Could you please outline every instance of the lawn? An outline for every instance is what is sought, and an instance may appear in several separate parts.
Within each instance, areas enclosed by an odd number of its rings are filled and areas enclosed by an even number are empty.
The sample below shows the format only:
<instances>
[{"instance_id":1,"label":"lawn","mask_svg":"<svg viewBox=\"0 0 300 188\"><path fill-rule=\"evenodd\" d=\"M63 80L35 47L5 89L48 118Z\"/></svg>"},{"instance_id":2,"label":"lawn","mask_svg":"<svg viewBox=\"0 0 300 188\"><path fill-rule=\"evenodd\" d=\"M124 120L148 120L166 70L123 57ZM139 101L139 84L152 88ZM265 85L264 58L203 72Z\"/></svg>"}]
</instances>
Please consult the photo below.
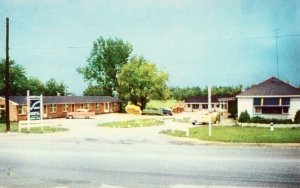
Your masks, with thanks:
<instances>
[{"instance_id":1,"label":"lawn","mask_svg":"<svg viewBox=\"0 0 300 188\"><path fill-rule=\"evenodd\" d=\"M23 133L33 133L38 134L47 133L62 132L67 131L69 130L65 128L57 127L46 126L42 128L40 127L33 127L28 130L26 129L28 128L22 128L21 131ZM11 122L10 127L11 132L18 132L18 122ZM2 133L6 131L6 125L2 123L0 123L0 133Z\"/></svg>"},{"instance_id":2,"label":"lawn","mask_svg":"<svg viewBox=\"0 0 300 188\"><path fill-rule=\"evenodd\" d=\"M137 120L132 120L126 121L112 122L99 124L99 126L105 127L116 128L122 128L139 127L147 127L163 125L164 123L164 121L163 120L153 119L141 119Z\"/></svg>"},{"instance_id":3,"label":"lawn","mask_svg":"<svg viewBox=\"0 0 300 188\"><path fill-rule=\"evenodd\" d=\"M249 127L212 127L212 135L210 138L208 135L208 126L200 126L202 127L190 128L190 138L196 138L201 140L221 142L249 143L300 143L300 128L277 128L272 132L269 128ZM181 131L177 131L174 135L170 130L162 132L162 133L174 136L185 137L185 132Z\"/></svg>"},{"instance_id":4,"label":"lawn","mask_svg":"<svg viewBox=\"0 0 300 188\"><path fill-rule=\"evenodd\" d=\"M174 106L178 105L182 105L185 104L181 101L171 100L164 101L158 100L152 100L147 104L147 108L164 108L162 107L172 108Z\"/></svg>"}]
</instances>

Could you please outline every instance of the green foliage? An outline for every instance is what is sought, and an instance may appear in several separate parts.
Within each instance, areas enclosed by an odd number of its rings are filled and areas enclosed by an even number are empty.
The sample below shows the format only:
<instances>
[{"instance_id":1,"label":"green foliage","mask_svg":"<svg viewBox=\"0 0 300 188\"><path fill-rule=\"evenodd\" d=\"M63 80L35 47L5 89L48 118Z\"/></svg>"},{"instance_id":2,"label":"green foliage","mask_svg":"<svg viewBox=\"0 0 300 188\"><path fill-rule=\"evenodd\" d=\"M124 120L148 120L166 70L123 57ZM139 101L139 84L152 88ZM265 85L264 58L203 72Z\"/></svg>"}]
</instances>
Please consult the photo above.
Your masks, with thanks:
<instances>
[{"instance_id":1,"label":"green foliage","mask_svg":"<svg viewBox=\"0 0 300 188\"><path fill-rule=\"evenodd\" d=\"M271 132L269 128L251 127L212 127L212 135L210 138L208 135L208 126L200 126L202 127L190 128L190 137L195 138L202 140L225 142L249 143L300 143L300 128L276 128Z\"/></svg>"},{"instance_id":2,"label":"green foliage","mask_svg":"<svg viewBox=\"0 0 300 188\"><path fill-rule=\"evenodd\" d=\"M9 94L11 96L26 95L27 86L26 85L27 79L25 69L23 66L16 64L14 60L10 60L9 63L10 64L9 77L10 82L9 83L10 87ZM0 96L4 96L6 94L4 93L5 87L4 83L5 73L5 59L2 59L0 65L0 79L3 80L3 81L0 82Z\"/></svg>"},{"instance_id":3,"label":"green foliage","mask_svg":"<svg viewBox=\"0 0 300 188\"><path fill-rule=\"evenodd\" d=\"M247 122L252 123L257 123L268 124L272 123L277 124L291 124L293 123L291 119L278 119L272 118L272 119L260 117L258 116L254 116L256 117L253 117Z\"/></svg>"},{"instance_id":4,"label":"green foliage","mask_svg":"<svg viewBox=\"0 0 300 188\"><path fill-rule=\"evenodd\" d=\"M54 79L52 78L46 82L45 86L44 95L47 96L56 96L59 92L62 96L63 95L67 92L67 87L63 82L59 83Z\"/></svg>"},{"instance_id":5,"label":"green foliage","mask_svg":"<svg viewBox=\"0 0 300 188\"><path fill-rule=\"evenodd\" d=\"M184 88L176 87L172 87L170 88L171 94L171 98L176 100L181 101L190 96L206 96L208 95L208 91L207 87L201 89L201 88L197 86L198 87L182 87ZM225 97L234 96L240 93L241 93L242 87L242 85L240 85L235 87L223 86L218 86L220 87L214 86L212 88L212 95L214 96Z\"/></svg>"},{"instance_id":6,"label":"green foliage","mask_svg":"<svg viewBox=\"0 0 300 188\"><path fill-rule=\"evenodd\" d=\"M300 124L300 109L299 111L297 111L296 115L295 113L294 123Z\"/></svg>"},{"instance_id":7,"label":"green foliage","mask_svg":"<svg viewBox=\"0 0 300 188\"><path fill-rule=\"evenodd\" d=\"M141 107L141 110L145 109L146 105L151 99L155 99L166 100L168 97L169 91L167 86L168 74L162 71L159 71L155 65L150 63L142 57L134 57L129 61L131 62L122 66L121 71L117 76L119 87L119 94L121 98L125 101L129 101L133 104Z\"/></svg>"},{"instance_id":8,"label":"green foliage","mask_svg":"<svg viewBox=\"0 0 300 188\"><path fill-rule=\"evenodd\" d=\"M117 122L112 122L100 124L98 125L100 126L114 128L123 128L140 127L146 127L157 126L164 125L164 121L163 120L155 119L141 119L137 120L133 120Z\"/></svg>"},{"instance_id":9,"label":"green foliage","mask_svg":"<svg viewBox=\"0 0 300 188\"><path fill-rule=\"evenodd\" d=\"M5 116L6 118L6 114L4 110L1 110L0 113L0 123L4 123L6 119Z\"/></svg>"},{"instance_id":10,"label":"green foliage","mask_svg":"<svg viewBox=\"0 0 300 188\"><path fill-rule=\"evenodd\" d=\"M110 38L106 40L102 37L101 37L94 42L92 51L87 61L88 65L87 66L78 68L77 71L82 74L86 82L88 82L90 89L86 90L84 94L88 94L91 92L91 88L98 87L102 89L93 90L92 93L94 95L106 95L113 96L117 94L118 90L118 84L116 76L120 71L122 65L126 64L130 55L132 51L132 46L127 42L125 42L120 39L112 39Z\"/></svg>"},{"instance_id":11,"label":"green foliage","mask_svg":"<svg viewBox=\"0 0 300 188\"><path fill-rule=\"evenodd\" d=\"M21 131L23 133L37 133L35 134L47 133L62 132L70 130L65 128L59 127L44 126L42 130L41 127L33 127L28 130L26 129L28 128L22 128ZM11 122L10 127L11 132L18 132L18 122ZM1 133L6 131L6 127L4 123L0 123L0 133Z\"/></svg>"},{"instance_id":12,"label":"green foliage","mask_svg":"<svg viewBox=\"0 0 300 188\"><path fill-rule=\"evenodd\" d=\"M181 101L171 100L150 100L149 103L148 102L146 108L171 108L178 105L182 105L185 104Z\"/></svg>"},{"instance_id":13,"label":"green foliage","mask_svg":"<svg viewBox=\"0 0 300 188\"><path fill-rule=\"evenodd\" d=\"M85 96L98 96L104 93L105 93L102 88L98 86L94 86L90 84L84 91L83 94Z\"/></svg>"},{"instance_id":14,"label":"green foliage","mask_svg":"<svg viewBox=\"0 0 300 188\"><path fill-rule=\"evenodd\" d=\"M247 111L247 109L245 112L241 112L240 116L239 117L238 121L242 123L247 122L251 121L250 120L250 117Z\"/></svg>"},{"instance_id":15,"label":"green foliage","mask_svg":"<svg viewBox=\"0 0 300 188\"><path fill-rule=\"evenodd\" d=\"M9 95L12 96L24 96L27 94L27 90L30 90L30 94L33 95L42 95L40 94L51 96L57 95L57 92L63 94L67 92L67 87L63 82L59 83L56 82L55 79L51 79L44 85L38 78L34 77L30 77L28 78L24 67L15 63L15 61L11 60L10 63L10 75L9 73L10 81L10 88ZM0 77L3 81L4 79L4 75L5 61L6 60L2 59L0 65ZM0 82L0 96L1 96L5 95L4 90L4 82Z\"/></svg>"},{"instance_id":16,"label":"green foliage","mask_svg":"<svg viewBox=\"0 0 300 188\"><path fill-rule=\"evenodd\" d=\"M43 94L45 90L45 86L44 85L38 78L34 77L29 77L27 81L27 89L30 90L30 94L33 95L39 95Z\"/></svg>"}]
</instances>

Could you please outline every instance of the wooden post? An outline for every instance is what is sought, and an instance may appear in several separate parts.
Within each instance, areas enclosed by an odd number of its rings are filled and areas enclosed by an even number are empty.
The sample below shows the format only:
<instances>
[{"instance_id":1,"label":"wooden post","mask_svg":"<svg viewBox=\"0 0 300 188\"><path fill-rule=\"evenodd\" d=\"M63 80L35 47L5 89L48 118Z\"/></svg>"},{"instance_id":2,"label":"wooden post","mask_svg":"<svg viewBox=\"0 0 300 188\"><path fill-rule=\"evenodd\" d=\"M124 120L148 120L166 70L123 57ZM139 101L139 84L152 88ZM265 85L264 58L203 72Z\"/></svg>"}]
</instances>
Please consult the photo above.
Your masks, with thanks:
<instances>
[{"instance_id":1,"label":"wooden post","mask_svg":"<svg viewBox=\"0 0 300 188\"><path fill-rule=\"evenodd\" d=\"M6 117L6 132L9 132L10 130L10 116L9 99L9 94L10 96L9 87L9 19L7 16L6 21L6 58L5 75L5 99Z\"/></svg>"}]
</instances>

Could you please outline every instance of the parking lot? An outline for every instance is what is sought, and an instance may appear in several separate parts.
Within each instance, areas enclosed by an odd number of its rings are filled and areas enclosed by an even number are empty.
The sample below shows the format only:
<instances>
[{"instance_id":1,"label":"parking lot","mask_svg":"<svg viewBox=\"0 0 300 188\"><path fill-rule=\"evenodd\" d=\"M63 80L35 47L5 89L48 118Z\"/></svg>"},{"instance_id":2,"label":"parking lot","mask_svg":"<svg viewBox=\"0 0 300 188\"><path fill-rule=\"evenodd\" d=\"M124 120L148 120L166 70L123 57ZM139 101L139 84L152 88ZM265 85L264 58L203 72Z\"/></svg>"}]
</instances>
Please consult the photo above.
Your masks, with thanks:
<instances>
[{"instance_id":1,"label":"parking lot","mask_svg":"<svg viewBox=\"0 0 300 188\"><path fill-rule=\"evenodd\" d=\"M172 116L158 116L138 115L115 113L111 114L105 114L97 115L90 119L67 119L63 118L59 119L44 120L46 124L48 120L49 121L54 121L62 127L69 129L69 131L63 132L40 134L9 133L4 134L0 135L0 138L7 139L11 138L12 139L28 140L37 139L45 140L72 141L76 142L80 141L90 141L117 142L133 142L137 143L142 142L161 143L168 142L171 138L161 134L159 134L160 131L170 129L182 130L186 130L191 127L192 127L192 123L185 123L175 122L171 119L181 119L189 117L189 113L185 113L179 114ZM114 122L130 120L135 119L154 119L152 118L161 119L165 119L165 124L160 126L147 127L127 128L112 128L102 127L98 124L109 122Z\"/></svg>"}]
</instances>

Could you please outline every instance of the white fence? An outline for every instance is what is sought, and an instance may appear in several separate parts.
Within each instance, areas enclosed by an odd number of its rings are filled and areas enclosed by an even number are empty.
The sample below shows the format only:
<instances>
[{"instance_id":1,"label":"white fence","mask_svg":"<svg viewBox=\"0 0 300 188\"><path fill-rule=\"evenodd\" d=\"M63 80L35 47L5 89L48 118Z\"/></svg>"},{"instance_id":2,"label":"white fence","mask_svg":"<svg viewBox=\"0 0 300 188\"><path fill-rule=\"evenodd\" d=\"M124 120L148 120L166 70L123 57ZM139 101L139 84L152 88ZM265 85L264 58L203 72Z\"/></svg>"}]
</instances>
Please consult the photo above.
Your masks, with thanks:
<instances>
[{"instance_id":1,"label":"white fence","mask_svg":"<svg viewBox=\"0 0 300 188\"><path fill-rule=\"evenodd\" d=\"M22 128L27 128L27 130L30 130L30 128L35 127L41 127L41 130L43 130L43 127L49 127L49 126L53 127L57 127L59 125L58 122L54 121L37 120L33 120L35 121L19 121L19 125L18 130L20 133Z\"/></svg>"}]
</instances>

